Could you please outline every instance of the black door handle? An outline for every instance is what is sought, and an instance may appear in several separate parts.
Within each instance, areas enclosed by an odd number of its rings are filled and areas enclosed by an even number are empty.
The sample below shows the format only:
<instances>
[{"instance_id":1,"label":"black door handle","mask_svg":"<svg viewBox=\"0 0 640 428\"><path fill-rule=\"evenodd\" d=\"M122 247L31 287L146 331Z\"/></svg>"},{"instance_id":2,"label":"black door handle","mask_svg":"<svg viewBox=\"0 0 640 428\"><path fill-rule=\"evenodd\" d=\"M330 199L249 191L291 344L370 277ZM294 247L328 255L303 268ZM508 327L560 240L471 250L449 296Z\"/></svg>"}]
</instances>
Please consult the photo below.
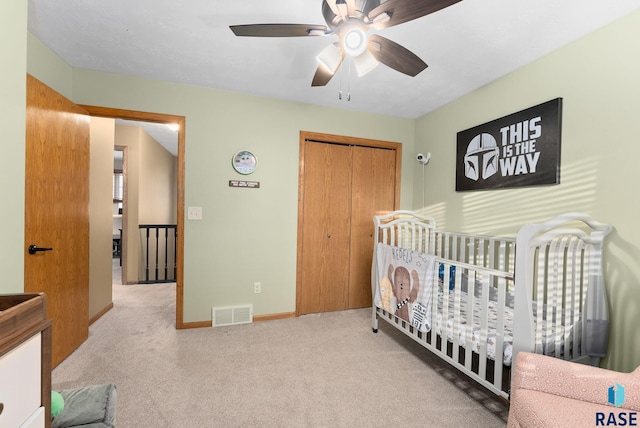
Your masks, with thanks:
<instances>
[{"instance_id":1,"label":"black door handle","mask_svg":"<svg viewBox=\"0 0 640 428\"><path fill-rule=\"evenodd\" d=\"M33 244L28 247L28 253L32 255L36 254L38 252L50 251L54 249L53 248L39 247L36 246L38 245Z\"/></svg>"}]
</instances>

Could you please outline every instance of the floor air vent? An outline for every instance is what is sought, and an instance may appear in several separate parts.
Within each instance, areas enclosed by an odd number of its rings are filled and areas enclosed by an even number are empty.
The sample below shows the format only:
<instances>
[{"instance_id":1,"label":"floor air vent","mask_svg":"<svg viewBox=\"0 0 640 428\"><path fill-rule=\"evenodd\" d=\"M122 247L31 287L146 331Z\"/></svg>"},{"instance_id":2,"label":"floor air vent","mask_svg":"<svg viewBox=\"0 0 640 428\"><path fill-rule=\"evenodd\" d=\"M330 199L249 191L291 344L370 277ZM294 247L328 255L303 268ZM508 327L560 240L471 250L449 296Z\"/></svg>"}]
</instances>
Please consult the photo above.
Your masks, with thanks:
<instances>
[{"instance_id":1,"label":"floor air vent","mask_svg":"<svg viewBox=\"0 0 640 428\"><path fill-rule=\"evenodd\" d=\"M252 321L253 311L252 304L248 305L229 307L220 307L212 309L212 327L251 323Z\"/></svg>"}]
</instances>

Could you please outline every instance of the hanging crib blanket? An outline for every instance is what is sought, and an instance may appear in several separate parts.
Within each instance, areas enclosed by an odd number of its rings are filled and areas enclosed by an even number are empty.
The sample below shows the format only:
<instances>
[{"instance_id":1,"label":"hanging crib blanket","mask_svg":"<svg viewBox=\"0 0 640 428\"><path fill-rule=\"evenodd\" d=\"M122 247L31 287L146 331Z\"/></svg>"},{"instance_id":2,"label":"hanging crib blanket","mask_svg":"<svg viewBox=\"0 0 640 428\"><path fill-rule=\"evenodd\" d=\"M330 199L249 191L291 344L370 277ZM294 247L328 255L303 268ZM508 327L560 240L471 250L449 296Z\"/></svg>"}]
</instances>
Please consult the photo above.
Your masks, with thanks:
<instances>
[{"instance_id":1,"label":"hanging crib blanket","mask_svg":"<svg viewBox=\"0 0 640 428\"><path fill-rule=\"evenodd\" d=\"M436 256L411 250L390 246L379 242L376 249L377 285L374 298L374 304L408 322L420 331L427 332L431 329L433 288L435 275Z\"/></svg>"}]
</instances>

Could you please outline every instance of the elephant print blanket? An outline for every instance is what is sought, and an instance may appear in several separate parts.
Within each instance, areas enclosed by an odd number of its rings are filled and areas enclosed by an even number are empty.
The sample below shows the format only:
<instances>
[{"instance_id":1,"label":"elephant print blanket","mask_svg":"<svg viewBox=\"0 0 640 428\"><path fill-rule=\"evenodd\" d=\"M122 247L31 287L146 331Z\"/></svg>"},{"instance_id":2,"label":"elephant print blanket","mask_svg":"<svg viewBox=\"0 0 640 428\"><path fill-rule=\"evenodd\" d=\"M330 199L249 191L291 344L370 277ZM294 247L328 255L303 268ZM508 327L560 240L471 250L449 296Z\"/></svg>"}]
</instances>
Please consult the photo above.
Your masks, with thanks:
<instances>
[{"instance_id":1,"label":"elephant print blanket","mask_svg":"<svg viewBox=\"0 0 640 428\"><path fill-rule=\"evenodd\" d=\"M374 263L376 264L375 279L377 286L375 290L374 301L375 305L403 319L421 331L427 332L431 329L433 289L435 277L436 256L415 251L378 243Z\"/></svg>"}]
</instances>

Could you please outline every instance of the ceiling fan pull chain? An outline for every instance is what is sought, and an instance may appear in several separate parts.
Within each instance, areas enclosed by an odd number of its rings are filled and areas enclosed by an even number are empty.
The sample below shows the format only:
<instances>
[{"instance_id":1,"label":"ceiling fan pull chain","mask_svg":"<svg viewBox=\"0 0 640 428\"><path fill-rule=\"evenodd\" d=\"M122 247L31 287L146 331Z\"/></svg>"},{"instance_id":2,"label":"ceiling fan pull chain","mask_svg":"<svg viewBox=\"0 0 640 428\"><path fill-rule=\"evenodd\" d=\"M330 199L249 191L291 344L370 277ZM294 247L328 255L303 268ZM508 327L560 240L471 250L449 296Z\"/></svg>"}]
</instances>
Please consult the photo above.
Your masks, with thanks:
<instances>
[{"instance_id":1,"label":"ceiling fan pull chain","mask_svg":"<svg viewBox=\"0 0 640 428\"><path fill-rule=\"evenodd\" d=\"M350 101L351 97L350 90L350 84L351 66L352 60L349 60L348 63L347 83L347 101Z\"/></svg>"},{"instance_id":2,"label":"ceiling fan pull chain","mask_svg":"<svg viewBox=\"0 0 640 428\"><path fill-rule=\"evenodd\" d=\"M344 67L340 67L339 74L340 72L340 84L338 98L340 100L342 100L342 96L343 94L342 89L343 83Z\"/></svg>"}]
</instances>

